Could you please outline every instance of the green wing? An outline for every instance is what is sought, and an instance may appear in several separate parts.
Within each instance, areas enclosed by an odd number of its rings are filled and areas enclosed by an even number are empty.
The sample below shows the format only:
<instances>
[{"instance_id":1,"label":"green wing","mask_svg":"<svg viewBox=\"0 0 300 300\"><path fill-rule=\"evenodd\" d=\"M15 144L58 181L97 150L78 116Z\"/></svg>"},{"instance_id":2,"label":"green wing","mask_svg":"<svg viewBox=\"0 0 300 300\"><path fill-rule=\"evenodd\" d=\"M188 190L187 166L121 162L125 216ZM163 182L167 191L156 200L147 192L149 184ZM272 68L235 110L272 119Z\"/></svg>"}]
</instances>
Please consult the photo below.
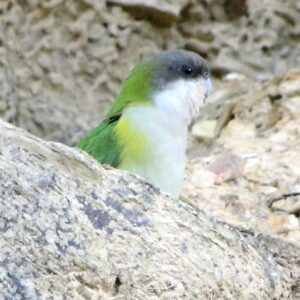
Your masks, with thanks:
<instances>
[{"instance_id":1,"label":"green wing","mask_svg":"<svg viewBox=\"0 0 300 300\"><path fill-rule=\"evenodd\" d=\"M120 162L120 155L122 150L120 145L118 145L114 136L114 128L121 116L124 109L125 108L131 105L144 104L150 103L149 97L150 93L150 80L154 65L150 59L140 64L132 70L126 80L123 82L121 92L114 103L112 105L106 116L106 119L98 126L87 133L75 146L85 151L99 161L99 162L109 164L115 167L117 167Z\"/></svg>"},{"instance_id":2,"label":"green wing","mask_svg":"<svg viewBox=\"0 0 300 300\"><path fill-rule=\"evenodd\" d=\"M102 164L108 164L114 167L117 167L120 161L121 147L117 145L113 130L117 123L119 116L105 120L96 127L90 130L75 146L83 150L92 156Z\"/></svg>"}]
</instances>

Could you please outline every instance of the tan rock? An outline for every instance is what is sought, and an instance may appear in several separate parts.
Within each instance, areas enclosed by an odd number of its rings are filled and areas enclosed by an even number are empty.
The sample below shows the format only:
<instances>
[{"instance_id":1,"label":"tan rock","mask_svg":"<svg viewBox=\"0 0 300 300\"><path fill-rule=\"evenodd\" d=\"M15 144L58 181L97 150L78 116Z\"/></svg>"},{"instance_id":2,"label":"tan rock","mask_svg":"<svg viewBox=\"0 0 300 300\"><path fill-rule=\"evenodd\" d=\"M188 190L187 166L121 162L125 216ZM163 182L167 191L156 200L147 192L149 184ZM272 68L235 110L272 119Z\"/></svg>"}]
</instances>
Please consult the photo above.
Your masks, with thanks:
<instances>
[{"instance_id":1,"label":"tan rock","mask_svg":"<svg viewBox=\"0 0 300 300\"><path fill-rule=\"evenodd\" d=\"M220 183L231 180L236 179L242 176L244 172L244 170L245 160L233 154L229 151L225 151L219 155L213 163L209 166L209 170L218 176L218 178L217 182Z\"/></svg>"},{"instance_id":2,"label":"tan rock","mask_svg":"<svg viewBox=\"0 0 300 300\"><path fill-rule=\"evenodd\" d=\"M222 133L222 137L225 139L230 137L232 139L238 138L239 139L246 139L246 140L255 138L256 134L254 124L238 119L233 119L235 120L230 121L227 126L226 129L224 129Z\"/></svg>"},{"instance_id":3,"label":"tan rock","mask_svg":"<svg viewBox=\"0 0 300 300\"><path fill-rule=\"evenodd\" d=\"M297 218L293 215L272 215L264 222L260 225L259 224L259 228L262 232L273 233L285 233L289 231L298 230L299 230L299 222Z\"/></svg>"},{"instance_id":4,"label":"tan rock","mask_svg":"<svg viewBox=\"0 0 300 300\"><path fill-rule=\"evenodd\" d=\"M295 72L290 72L288 76L286 76L279 86L279 92L286 95L290 97L291 96L300 95L300 79L299 75L300 73L299 71L293 71Z\"/></svg>"},{"instance_id":5,"label":"tan rock","mask_svg":"<svg viewBox=\"0 0 300 300\"><path fill-rule=\"evenodd\" d=\"M223 99L228 103L220 104L219 112L230 103L233 108L230 122L224 124L220 137L216 137L211 153L205 153L203 157L193 158L188 166L183 198L194 206L204 210L215 217L238 227L251 228L260 232L270 232L278 238L285 240L290 239L294 244L297 237L298 227L299 201L298 196L286 198L283 195L291 195L300 193L300 153L299 136L300 120L298 96L288 90L278 90L279 85L285 86L285 82L299 82L300 73L292 71L281 77L275 78L262 84L257 83L254 89L231 99ZM209 176L202 175L213 180L203 180L196 183L191 179L194 174L200 174L203 169L208 170L214 174ZM236 156L244 162L240 167L238 162L233 164L225 162L235 162L230 157L232 155ZM269 207L270 200L282 196L283 200L278 201ZM224 84L226 90L232 87L234 93L236 86ZM299 89L294 85L293 91ZM218 88L222 89L221 83Z\"/></svg>"},{"instance_id":6,"label":"tan rock","mask_svg":"<svg viewBox=\"0 0 300 300\"><path fill-rule=\"evenodd\" d=\"M128 9L133 15L141 17L151 17L151 21L152 21L161 25L168 25L172 23L178 19L182 8L189 2L186 0L182 0L174 2L170 1L148 0L144 1L140 0L108 0L107 2L110 4L119 5Z\"/></svg>"},{"instance_id":7,"label":"tan rock","mask_svg":"<svg viewBox=\"0 0 300 300\"><path fill-rule=\"evenodd\" d=\"M212 142L214 139L216 135L217 121L215 120L205 120L198 122L192 126L192 135L208 144Z\"/></svg>"}]
</instances>

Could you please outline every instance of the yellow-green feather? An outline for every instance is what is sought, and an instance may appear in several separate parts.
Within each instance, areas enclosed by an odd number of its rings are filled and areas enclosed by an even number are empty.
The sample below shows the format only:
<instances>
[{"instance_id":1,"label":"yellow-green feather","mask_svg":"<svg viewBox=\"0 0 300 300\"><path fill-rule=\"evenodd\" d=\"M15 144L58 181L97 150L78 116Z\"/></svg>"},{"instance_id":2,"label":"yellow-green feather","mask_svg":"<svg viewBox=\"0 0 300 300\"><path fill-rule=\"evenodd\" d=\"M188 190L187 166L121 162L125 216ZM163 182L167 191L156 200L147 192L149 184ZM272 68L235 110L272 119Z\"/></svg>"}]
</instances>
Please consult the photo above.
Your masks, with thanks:
<instances>
[{"instance_id":1,"label":"yellow-green feather","mask_svg":"<svg viewBox=\"0 0 300 300\"><path fill-rule=\"evenodd\" d=\"M149 147L149 138L144 134L137 129L133 125L128 118L122 118L118 123L114 129L117 139L119 145L122 149L120 156L120 163L117 167L124 169L130 169L133 161L136 164L141 164L145 163L147 151Z\"/></svg>"}]
</instances>

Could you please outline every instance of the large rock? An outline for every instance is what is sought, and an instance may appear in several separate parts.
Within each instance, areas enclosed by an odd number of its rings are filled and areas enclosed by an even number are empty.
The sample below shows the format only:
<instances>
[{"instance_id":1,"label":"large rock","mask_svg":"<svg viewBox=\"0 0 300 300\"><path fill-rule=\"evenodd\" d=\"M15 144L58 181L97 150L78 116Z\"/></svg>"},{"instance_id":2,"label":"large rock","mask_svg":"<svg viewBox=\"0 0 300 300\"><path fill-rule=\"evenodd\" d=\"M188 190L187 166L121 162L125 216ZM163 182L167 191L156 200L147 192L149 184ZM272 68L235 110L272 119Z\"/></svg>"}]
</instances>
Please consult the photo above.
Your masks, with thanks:
<instances>
[{"instance_id":1,"label":"large rock","mask_svg":"<svg viewBox=\"0 0 300 300\"><path fill-rule=\"evenodd\" d=\"M43 141L22 130L0 121L0 130L0 290L1 298L10 299L194 299L290 299L293 283L290 264L281 258L279 262L250 232L240 233L227 225L212 220L203 213L180 201L176 201L162 194L158 190L134 176L118 170L106 170L90 157L64 145Z\"/></svg>"}]
</instances>

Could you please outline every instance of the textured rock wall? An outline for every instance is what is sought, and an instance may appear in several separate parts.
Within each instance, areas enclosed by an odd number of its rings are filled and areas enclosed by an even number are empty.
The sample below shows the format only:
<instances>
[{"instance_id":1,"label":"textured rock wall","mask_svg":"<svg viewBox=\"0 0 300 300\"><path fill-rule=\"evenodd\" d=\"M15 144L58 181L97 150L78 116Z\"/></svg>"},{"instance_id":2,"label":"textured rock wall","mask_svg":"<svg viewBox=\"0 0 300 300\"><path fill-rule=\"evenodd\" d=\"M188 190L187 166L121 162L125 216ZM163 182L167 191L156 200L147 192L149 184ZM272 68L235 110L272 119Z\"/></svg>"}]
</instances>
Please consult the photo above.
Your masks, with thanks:
<instances>
[{"instance_id":1,"label":"textured rock wall","mask_svg":"<svg viewBox=\"0 0 300 300\"><path fill-rule=\"evenodd\" d=\"M299 65L300 2L295 0L286 1L278 0L253 0L249 1L219 0L197 1L189 0L173 1L132 1L120 0L110 1L86 0L65 1L59 0L44 1L30 0L26 1L9 0L0 2L0 117L46 139L72 144L84 130L97 123L118 90L121 80L132 66L143 56L171 47L181 47L197 51L209 59L214 75L218 76L228 72L240 72L255 78L264 78Z\"/></svg>"}]
</instances>

